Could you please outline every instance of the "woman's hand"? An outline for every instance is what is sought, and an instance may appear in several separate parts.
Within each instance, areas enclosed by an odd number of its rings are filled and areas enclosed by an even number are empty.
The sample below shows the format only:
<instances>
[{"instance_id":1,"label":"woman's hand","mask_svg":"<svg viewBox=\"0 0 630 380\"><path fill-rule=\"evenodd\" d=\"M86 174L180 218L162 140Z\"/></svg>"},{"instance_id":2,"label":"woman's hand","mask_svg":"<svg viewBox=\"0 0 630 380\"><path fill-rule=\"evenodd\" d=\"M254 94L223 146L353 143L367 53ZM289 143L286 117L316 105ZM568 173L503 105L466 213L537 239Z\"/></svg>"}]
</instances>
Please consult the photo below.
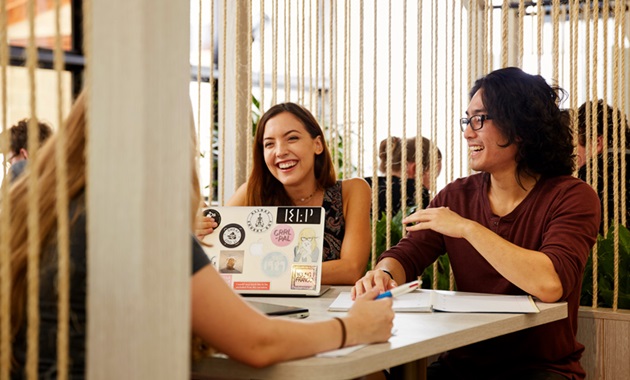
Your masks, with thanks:
<instances>
[{"instance_id":1,"label":"woman's hand","mask_svg":"<svg viewBox=\"0 0 630 380\"><path fill-rule=\"evenodd\" d=\"M376 269L367 272L362 278L357 281L351 290L351 297L353 300L365 293L371 292L373 289L377 289L377 295L398 285L387 273L380 269Z\"/></svg>"},{"instance_id":2,"label":"woman's hand","mask_svg":"<svg viewBox=\"0 0 630 380\"><path fill-rule=\"evenodd\" d=\"M394 315L392 308L393 301L391 297L375 300L379 293L378 288L373 288L357 298L344 320L347 325L347 345L353 345L367 343L385 342L391 337Z\"/></svg>"},{"instance_id":3,"label":"woman's hand","mask_svg":"<svg viewBox=\"0 0 630 380\"><path fill-rule=\"evenodd\" d=\"M213 232L218 225L212 217L204 216L200 214L196 217L195 224L195 234L198 239L201 240L207 235Z\"/></svg>"}]
</instances>

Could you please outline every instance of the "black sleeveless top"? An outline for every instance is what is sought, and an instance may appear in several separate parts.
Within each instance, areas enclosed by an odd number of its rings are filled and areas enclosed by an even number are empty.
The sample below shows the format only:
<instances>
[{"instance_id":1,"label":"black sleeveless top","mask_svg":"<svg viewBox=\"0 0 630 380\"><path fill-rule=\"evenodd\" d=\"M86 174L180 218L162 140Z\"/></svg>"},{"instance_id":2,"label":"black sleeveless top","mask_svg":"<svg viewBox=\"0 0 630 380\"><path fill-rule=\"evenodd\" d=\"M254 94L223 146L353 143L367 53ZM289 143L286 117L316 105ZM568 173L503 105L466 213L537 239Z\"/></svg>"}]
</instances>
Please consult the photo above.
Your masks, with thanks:
<instances>
[{"instance_id":1,"label":"black sleeveless top","mask_svg":"<svg viewBox=\"0 0 630 380\"><path fill-rule=\"evenodd\" d=\"M340 258L340 253L341 247L345 233L345 221L343 213L342 196L342 181L337 181L334 185L324 190L323 206L325 210L325 219L323 261L336 260Z\"/></svg>"}]
</instances>

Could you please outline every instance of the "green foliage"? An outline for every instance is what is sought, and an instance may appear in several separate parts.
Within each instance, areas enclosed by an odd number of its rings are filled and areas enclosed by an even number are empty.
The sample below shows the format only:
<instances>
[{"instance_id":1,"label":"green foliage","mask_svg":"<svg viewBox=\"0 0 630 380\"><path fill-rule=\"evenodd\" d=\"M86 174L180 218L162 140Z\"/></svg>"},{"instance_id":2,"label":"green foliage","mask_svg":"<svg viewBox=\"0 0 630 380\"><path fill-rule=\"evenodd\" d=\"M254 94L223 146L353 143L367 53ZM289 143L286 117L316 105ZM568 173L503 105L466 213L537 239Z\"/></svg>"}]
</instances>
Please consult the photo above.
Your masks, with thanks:
<instances>
[{"instance_id":1,"label":"green foliage","mask_svg":"<svg viewBox=\"0 0 630 380\"><path fill-rule=\"evenodd\" d=\"M436 260L437 268L437 289L448 290L450 282L450 262L448 258L447 254L443 254ZM432 265L426 268L422 276L422 288L429 289L433 288L433 282L434 266Z\"/></svg>"},{"instance_id":2,"label":"green foliage","mask_svg":"<svg viewBox=\"0 0 630 380\"><path fill-rule=\"evenodd\" d=\"M614 290L614 224L609 230L607 236L598 235L597 242L598 272L598 306L611 308L613 304ZM619 290L618 307L621 309L630 309L630 233L627 228L619 224L619 265L618 269L619 285ZM593 271L592 254L588 260L585 270L582 287L580 304L584 306L592 306L593 288Z\"/></svg>"},{"instance_id":3,"label":"green foliage","mask_svg":"<svg viewBox=\"0 0 630 380\"><path fill-rule=\"evenodd\" d=\"M376 227L376 252L378 257L387 249L386 245L387 241L386 237L387 229L387 216L383 213L380 218L377 222ZM399 242L402 237L402 227L403 229L402 221L402 211L400 211L392 217L390 225L391 225L391 230L390 234L391 238L391 246L395 245Z\"/></svg>"}]
</instances>

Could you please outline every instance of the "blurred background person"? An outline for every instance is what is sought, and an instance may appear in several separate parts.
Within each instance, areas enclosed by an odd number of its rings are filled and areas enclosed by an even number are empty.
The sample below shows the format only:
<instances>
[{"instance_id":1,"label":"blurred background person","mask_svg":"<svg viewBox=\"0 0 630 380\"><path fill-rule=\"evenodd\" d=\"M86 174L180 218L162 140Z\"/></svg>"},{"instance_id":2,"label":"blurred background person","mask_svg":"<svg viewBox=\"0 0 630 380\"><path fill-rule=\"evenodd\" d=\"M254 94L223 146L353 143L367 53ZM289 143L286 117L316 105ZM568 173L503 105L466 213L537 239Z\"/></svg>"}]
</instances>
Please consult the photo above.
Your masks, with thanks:
<instances>
[{"instance_id":1,"label":"blurred background person","mask_svg":"<svg viewBox=\"0 0 630 380\"><path fill-rule=\"evenodd\" d=\"M395 136L390 137L392 146L392 166L391 170L392 178L391 192L392 204L392 216L397 214L401 208L402 188L401 180L402 166L402 139ZM416 137L407 138L406 147L407 157L406 174L407 172L406 191L406 204L408 209L416 207L415 193L416 189L415 179L416 171ZM432 149L434 146L429 139L422 137L422 209L428 206L430 199L429 191L431 187L431 180L430 176ZM378 176L378 212L379 218L386 213L387 199L387 176ZM381 141L379 148L379 156L380 162L379 169L383 174L387 174L387 144L388 138ZM436 177L441 173L441 161L442 157L440 149L436 147L437 151L437 170ZM366 177L366 181L372 186L372 177Z\"/></svg>"},{"instance_id":2,"label":"blurred background person","mask_svg":"<svg viewBox=\"0 0 630 380\"><path fill-rule=\"evenodd\" d=\"M597 191L601 202L602 212L602 222L600 226L600 233L603 233L604 220L610 222L614 217L615 206L614 201L615 184L613 183L614 165L615 154L613 133L615 125L614 114L612 106L606 105L601 99L596 102L596 124L591 127L597 134L596 146L589 141L588 150L586 142L591 137L586 135L587 124L592 123L592 117L593 103L589 101L582 104L578 110L578 177L583 180L589 182L587 175L587 160L592 160L590 167L593 171L593 164L597 159ZM626 220L630 220L630 199L627 194L630 189L630 130L627 123L622 125L621 113L617 112L617 125L618 131L618 144L621 144L621 135L625 132L626 142L624 147L619 146L618 150L619 154L618 161L619 168L621 172L621 155L625 155L626 169L625 176L619 171L619 178L626 181L626 194L621 194L621 185L617 186L621 197L626 197ZM607 199L605 200L604 177L608 178L607 190ZM607 214L604 214L604 201L608 204ZM604 164L604 153L607 149L607 162ZM587 108L591 119L587 123ZM604 141L604 128L606 128L606 141ZM606 120L603 119L606 114Z\"/></svg>"},{"instance_id":3,"label":"blurred background person","mask_svg":"<svg viewBox=\"0 0 630 380\"><path fill-rule=\"evenodd\" d=\"M24 118L9 128L10 138L10 143L9 150L5 152L6 162L10 165L9 174L10 181L12 182L23 173L29 154L27 149L28 137L28 127L30 120L29 118ZM43 121L38 120L37 123L39 131L39 141L40 147L52 134L52 127Z\"/></svg>"}]
</instances>

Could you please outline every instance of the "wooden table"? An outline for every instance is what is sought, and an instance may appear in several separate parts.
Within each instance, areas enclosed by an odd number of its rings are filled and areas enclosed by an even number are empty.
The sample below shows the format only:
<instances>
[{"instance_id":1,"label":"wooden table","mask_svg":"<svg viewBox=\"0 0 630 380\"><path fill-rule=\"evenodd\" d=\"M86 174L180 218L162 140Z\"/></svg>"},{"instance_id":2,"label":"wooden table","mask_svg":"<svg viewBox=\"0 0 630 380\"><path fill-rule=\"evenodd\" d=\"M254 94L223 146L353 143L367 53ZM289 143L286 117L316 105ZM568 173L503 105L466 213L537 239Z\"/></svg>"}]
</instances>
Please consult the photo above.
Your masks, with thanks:
<instances>
[{"instance_id":1,"label":"wooden table","mask_svg":"<svg viewBox=\"0 0 630 380\"><path fill-rule=\"evenodd\" d=\"M400 365L405 378L422 378L426 363L425 358L452 349L539 325L562 319L567 317L567 306L565 302L549 304L537 302L541 313L533 314L492 314L470 313L397 313L394 321L395 335L386 343L370 345L343 357L331 358L313 357L285 362L262 369L256 369L223 357L209 357L193 364L192 369L195 378L274 379L350 379ZM349 291L350 287L334 287L321 297L254 297L256 301L305 307L310 309L309 319L316 320L326 319L345 314L328 312L327 308L340 292Z\"/></svg>"}]
</instances>

